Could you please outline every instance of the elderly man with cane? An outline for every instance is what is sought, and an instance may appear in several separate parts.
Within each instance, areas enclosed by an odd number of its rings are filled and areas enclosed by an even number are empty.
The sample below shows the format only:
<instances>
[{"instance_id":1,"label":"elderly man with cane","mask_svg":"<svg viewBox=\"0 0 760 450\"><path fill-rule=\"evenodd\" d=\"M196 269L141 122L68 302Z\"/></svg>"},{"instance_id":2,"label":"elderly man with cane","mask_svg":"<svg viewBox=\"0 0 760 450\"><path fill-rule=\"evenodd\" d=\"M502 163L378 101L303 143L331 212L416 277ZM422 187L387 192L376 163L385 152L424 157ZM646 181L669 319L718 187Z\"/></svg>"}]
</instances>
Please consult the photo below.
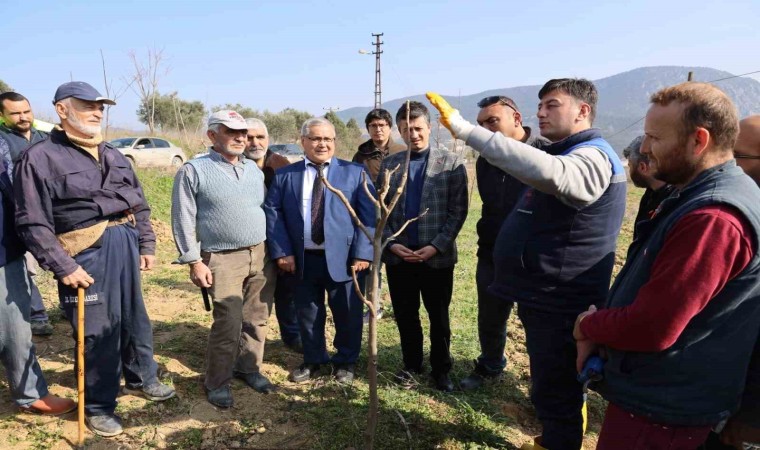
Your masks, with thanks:
<instances>
[{"instance_id":1,"label":"elderly man with cane","mask_svg":"<svg viewBox=\"0 0 760 450\"><path fill-rule=\"evenodd\" d=\"M83 81L62 84L56 91L53 102L61 123L51 133L50 138L29 148L18 163L15 173L16 224L19 235L43 268L54 273L58 281L59 300L75 332L79 330L75 312L82 300L86 309L87 321L84 331L85 348L85 410L89 427L94 433L103 436L115 436L123 432L120 418L114 412L123 368L127 393L138 393L153 401L162 401L174 396L174 390L158 381L156 364L153 358L152 330L142 296L140 270L150 270L155 262L155 237L149 220L150 211L137 178L129 163L121 153L102 139L100 128L104 104L116 104ZM87 289L78 300L77 288Z\"/></svg>"}]
</instances>

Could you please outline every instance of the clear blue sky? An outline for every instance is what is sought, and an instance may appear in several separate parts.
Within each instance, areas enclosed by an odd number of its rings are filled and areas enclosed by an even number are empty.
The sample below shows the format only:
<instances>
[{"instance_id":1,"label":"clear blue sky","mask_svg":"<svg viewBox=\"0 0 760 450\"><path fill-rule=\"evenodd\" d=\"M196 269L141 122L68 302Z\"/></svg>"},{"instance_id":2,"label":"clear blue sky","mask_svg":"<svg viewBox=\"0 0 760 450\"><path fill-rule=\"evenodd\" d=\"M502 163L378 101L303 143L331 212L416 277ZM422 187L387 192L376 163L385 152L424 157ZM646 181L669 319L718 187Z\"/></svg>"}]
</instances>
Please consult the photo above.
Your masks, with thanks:
<instances>
[{"instance_id":1,"label":"clear blue sky","mask_svg":"<svg viewBox=\"0 0 760 450\"><path fill-rule=\"evenodd\" d=\"M654 0L630 1L455 1L253 1L47 1L3 2L3 58L0 78L31 99L38 116L54 114L50 102L57 86L72 78L89 82L103 91L100 49L104 51L108 73L117 89L132 72L128 52L132 49L144 58L149 47L163 48L169 72L159 84L161 93L177 91L182 99L203 101L207 106L233 102L274 112L289 106L322 115L324 107L368 106L373 103L374 57L358 54L359 49L371 50L372 32L384 32L383 99L388 100L435 90L447 95L469 94L491 89L541 83L552 77L579 76L596 79L638 67L658 65L707 66L737 74L760 70L760 2L753 0L714 2ZM111 111L114 125L142 128L136 118L137 97L128 91Z\"/></svg>"}]
</instances>

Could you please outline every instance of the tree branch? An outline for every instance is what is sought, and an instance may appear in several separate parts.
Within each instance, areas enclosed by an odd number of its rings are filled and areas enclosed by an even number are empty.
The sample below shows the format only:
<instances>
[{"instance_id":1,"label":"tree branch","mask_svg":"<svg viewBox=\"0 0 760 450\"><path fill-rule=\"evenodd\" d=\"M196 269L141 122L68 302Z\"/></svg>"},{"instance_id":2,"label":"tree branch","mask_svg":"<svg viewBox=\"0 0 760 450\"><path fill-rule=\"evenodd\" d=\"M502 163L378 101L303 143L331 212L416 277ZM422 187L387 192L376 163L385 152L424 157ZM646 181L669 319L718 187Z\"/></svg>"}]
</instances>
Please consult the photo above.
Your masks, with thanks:
<instances>
[{"instance_id":1,"label":"tree branch","mask_svg":"<svg viewBox=\"0 0 760 450\"><path fill-rule=\"evenodd\" d=\"M356 272L354 265L350 266L353 283L355 291L362 302L369 307L372 312L373 308L372 302L370 302L362 292L358 280L358 276Z\"/></svg>"},{"instance_id":2,"label":"tree branch","mask_svg":"<svg viewBox=\"0 0 760 450\"><path fill-rule=\"evenodd\" d=\"M369 231L359 218L349 201L341 191L333 187L328 181L324 175L319 177L327 189L334 193L343 203L347 209L350 215L354 222L364 234L371 242L373 238Z\"/></svg>"},{"instance_id":3,"label":"tree branch","mask_svg":"<svg viewBox=\"0 0 760 450\"><path fill-rule=\"evenodd\" d=\"M427 207L422 213L415 217L407 220L405 222L399 229L398 231L394 233L382 243L384 248L388 243L392 241L402 233L407 227L409 225L413 222L418 220L425 215L426 215L429 209Z\"/></svg>"}]
</instances>

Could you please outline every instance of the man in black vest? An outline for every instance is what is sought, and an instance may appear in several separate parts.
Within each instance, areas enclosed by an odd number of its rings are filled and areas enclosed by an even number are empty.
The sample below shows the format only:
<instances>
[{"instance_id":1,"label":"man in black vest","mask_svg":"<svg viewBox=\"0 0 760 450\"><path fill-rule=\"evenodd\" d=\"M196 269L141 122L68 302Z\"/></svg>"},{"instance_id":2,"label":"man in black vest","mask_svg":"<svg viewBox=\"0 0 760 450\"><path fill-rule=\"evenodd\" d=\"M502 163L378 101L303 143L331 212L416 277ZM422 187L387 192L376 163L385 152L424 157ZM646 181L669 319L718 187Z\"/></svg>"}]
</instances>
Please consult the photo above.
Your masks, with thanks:
<instances>
[{"instance_id":1,"label":"man in black vest","mask_svg":"<svg viewBox=\"0 0 760 450\"><path fill-rule=\"evenodd\" d=\"M544 433L522 449L578 450L582 444L585 407L582 386L577 382L575 370L576 350L572 336L574 317L590 305L603 303L608 288L614 261L615 247L625 208L626 175L617 154L593 126L598 96L595 86L586 79L551 79L539 91L538 117L541 134L553 143L539 150L516 140L471 124L437 94L428 93L428 98L440 110L442 123L495 166L516 177L528 186L502 225L494 247L495 278L488 292L505 301L518 303L518 314L525 328L532 380L531 397Z\"/></svg>"},{"instance_id":2,"label":"man in black vest","mask_svg":"<svg viewBox=\"0 0 760 450\"><path fill-rule=\"evenodd\" d=\"M646 189L640 200L639 209L634 224L650 219L654 214L659 204L673 192L674 188L673 186L655 178L651 174L649 158L641 154L640 149L643 139L643 135L636 138L624 149L623 154L628 161L630 177L633 184L637 187ZM634 228L633 240L636 238L636 233Z\"/></svg>"},{"instance_id":3,"label":"man in black vest","mask_svg":"<svg viewBox=\"0 0 760 450\"><path fill-rule=\"evenodd\" d=\"M479 157L476 162L477 185L482 201L482 214L477 224L478 242L476 280L478 299L478 331L481 353L475 362L475 368L471 374L460 381L460 387L464 390L476 389L482 385L485 379L497 378L503 371L507 363L504 353L507 337L507 324L514 302L501 299L489 293L488 288L494 280L493 247L502 224L517 202L526 187L522 182L490 163L483 157ZM513 100L505 96L492 96L481 99L477 104L480 109L477 119L479 125L494 133L498 132L505 136L538 148L547 145L549 141L522 124L522 116Z\"/></svg>"},{"instance_id":4,"label":"man in black vest","mask_svg":"<svg viewBox=\"0 0 760 450\"><path fill-rule=\"evenodd\" d=\"M663 89L652 96L644 127L645 135L640 152L649 158L654 177L675 186L679 193L663 200L652 219L638 224L639 238L631 245L626 262L610 290L604 310L580 313L573 331L578 345L578 369L599 346L605 347L607 358L599 391L609 402L597 447L601 450L652 449L691 450L705 440L711 429L738 410L751 356L760 332L760 188L737 166L732 153L738 132L737 110L726 94L711 84L690 82Z\"/></svg>"},{"instance_id":5,"label":"man in black vest","mask_svg":"<svg viewBox=\"0 0 760 450\"><path fill-rule=\"evenodd\" d=\"M33 128L34 116L29 101L22 95L15 92L0 93L0 116L2 120L0 126L0 155L9 175L12 180L13 167L28 147L47 138L48 134ZM34 335L43 336L52 334L54 328L49 323L49 319L39 290L34 282L34 278L30 278L31 282L31 313L30 318L31 328ZM26 256L27 268L32 276L36 275L37 263L28 252Z\"/></svg>"}]
</instances>

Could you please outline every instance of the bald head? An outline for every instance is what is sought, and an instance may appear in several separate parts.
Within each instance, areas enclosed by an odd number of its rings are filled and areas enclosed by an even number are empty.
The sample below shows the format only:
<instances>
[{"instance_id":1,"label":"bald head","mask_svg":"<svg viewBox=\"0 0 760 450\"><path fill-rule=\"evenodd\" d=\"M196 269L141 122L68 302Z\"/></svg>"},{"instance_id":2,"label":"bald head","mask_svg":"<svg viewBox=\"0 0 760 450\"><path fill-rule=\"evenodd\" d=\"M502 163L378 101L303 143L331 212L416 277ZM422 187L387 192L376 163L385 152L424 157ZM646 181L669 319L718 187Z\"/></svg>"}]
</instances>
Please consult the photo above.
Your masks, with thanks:
<instances>
[{"instance_id":1,"label":"bald head","mask_svg":"<svg viewBox=\"0 0 760 450\"><path fill-rule=\"evenodd\" d=\"M754 115L741 120L739 124L739 135L734 148L734 156L739 166L760 185L760 115Z\"/></svg>"}]
</instances>

